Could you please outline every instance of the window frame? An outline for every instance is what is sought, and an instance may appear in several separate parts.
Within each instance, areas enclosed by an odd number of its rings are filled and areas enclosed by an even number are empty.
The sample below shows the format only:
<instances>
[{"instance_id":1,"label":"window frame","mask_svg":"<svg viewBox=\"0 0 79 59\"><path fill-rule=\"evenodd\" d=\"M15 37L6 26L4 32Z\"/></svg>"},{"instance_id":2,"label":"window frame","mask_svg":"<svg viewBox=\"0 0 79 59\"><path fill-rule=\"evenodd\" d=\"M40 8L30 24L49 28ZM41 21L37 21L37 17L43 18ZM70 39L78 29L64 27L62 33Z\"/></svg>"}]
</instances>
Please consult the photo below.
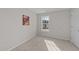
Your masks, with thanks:
<instances>
[{"instance_id":1,"label":"window frame","mask_svg":"<svg viewBox=\"0 0 79 59\"><path fill-rule=\"evenodd\" d=\"M49 19L50 21L49 16L41 16L41 21L40 19L41 25L41 31L49 31ZM44 28L44 26L42 25L46 24L46 28ZM43 22L43 21L47 21L48 22ZM46 20L46 18L47 18L47 19Z\"/></svg>"}]
</instances>

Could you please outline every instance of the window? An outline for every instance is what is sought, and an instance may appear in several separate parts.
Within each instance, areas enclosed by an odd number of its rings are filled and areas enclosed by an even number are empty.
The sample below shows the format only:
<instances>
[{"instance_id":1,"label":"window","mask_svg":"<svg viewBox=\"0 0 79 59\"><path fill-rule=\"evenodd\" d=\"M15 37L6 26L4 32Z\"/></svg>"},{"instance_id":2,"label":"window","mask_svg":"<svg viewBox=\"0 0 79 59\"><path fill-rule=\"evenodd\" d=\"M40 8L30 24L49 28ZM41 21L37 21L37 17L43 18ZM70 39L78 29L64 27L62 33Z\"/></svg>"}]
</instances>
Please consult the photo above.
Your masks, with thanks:
<instances>
[{"instance_id":1,"label":"window","mask_svg":"<svg viewBox=\"0 0 79 59\"><path fill-rule=\"evenodd\" d=\"M41 30L46 31L48 31L48 27L49 21L49 16L41 16Z\"/></svg>"}]
</instances>

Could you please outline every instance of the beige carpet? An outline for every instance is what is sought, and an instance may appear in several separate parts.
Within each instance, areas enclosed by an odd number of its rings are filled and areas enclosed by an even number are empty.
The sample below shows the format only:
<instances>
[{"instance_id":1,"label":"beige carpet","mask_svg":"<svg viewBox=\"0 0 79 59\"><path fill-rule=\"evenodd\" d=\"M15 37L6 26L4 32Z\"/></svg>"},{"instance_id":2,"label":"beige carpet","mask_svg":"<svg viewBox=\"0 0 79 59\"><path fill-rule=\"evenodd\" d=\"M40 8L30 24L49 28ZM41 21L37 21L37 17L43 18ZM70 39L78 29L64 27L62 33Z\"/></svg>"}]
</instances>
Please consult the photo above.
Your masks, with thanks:
<instances>
[{"instance_id":1,"label":"beige carpet","mask_svg":"<svg viewBox=\"0 0 79 59\"><path fill-rule=\"evenodd\" d=\"M12 50L13 51L79 51L79 49L75 46L69 41L65 40L55 39L44 37L37 37L33 39L28 41L29 42L26 42Z\"/></svg>"}]
</instances>

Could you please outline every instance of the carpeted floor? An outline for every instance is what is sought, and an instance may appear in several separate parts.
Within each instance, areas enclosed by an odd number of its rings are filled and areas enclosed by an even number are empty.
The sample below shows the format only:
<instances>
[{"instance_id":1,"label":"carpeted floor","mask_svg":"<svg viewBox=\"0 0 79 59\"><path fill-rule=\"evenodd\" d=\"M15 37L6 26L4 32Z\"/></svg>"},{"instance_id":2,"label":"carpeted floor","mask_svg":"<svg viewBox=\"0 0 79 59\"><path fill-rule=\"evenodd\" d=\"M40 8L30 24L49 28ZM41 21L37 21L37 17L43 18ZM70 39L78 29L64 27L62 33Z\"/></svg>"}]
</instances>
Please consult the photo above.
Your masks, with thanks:
<instances>
[{"instance_id":1,"label":"carpeted floor","mask_svg":"<svg viewBox=\"0 0 79 59\"><path fill-rule=\"evenodd\" d=\"M45 37L37 37L33 39L26 42L12 50L13 51L79 51L79 49L69 41L67 40L54 39Z\"/></svg>"}]
</instances>

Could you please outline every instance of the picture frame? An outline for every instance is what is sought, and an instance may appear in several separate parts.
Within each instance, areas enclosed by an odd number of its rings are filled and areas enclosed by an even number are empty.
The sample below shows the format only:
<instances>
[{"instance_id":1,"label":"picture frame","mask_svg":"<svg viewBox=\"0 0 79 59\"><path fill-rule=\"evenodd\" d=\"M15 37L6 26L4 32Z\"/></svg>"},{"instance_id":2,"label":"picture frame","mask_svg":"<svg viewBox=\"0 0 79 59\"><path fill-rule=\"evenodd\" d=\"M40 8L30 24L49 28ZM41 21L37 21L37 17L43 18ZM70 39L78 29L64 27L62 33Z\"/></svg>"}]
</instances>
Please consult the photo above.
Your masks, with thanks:
<instances>
[{"instance_id":1,"label":"picture frame","mask_svg":"<svg viewBox=\"0 0 79 59\"><path fill-rule=\"evenodd\" d=\"M23 25L29 25L30 24L29 17L30 16L22 15L23 21Z\"/></svg>"}]
</instances>

